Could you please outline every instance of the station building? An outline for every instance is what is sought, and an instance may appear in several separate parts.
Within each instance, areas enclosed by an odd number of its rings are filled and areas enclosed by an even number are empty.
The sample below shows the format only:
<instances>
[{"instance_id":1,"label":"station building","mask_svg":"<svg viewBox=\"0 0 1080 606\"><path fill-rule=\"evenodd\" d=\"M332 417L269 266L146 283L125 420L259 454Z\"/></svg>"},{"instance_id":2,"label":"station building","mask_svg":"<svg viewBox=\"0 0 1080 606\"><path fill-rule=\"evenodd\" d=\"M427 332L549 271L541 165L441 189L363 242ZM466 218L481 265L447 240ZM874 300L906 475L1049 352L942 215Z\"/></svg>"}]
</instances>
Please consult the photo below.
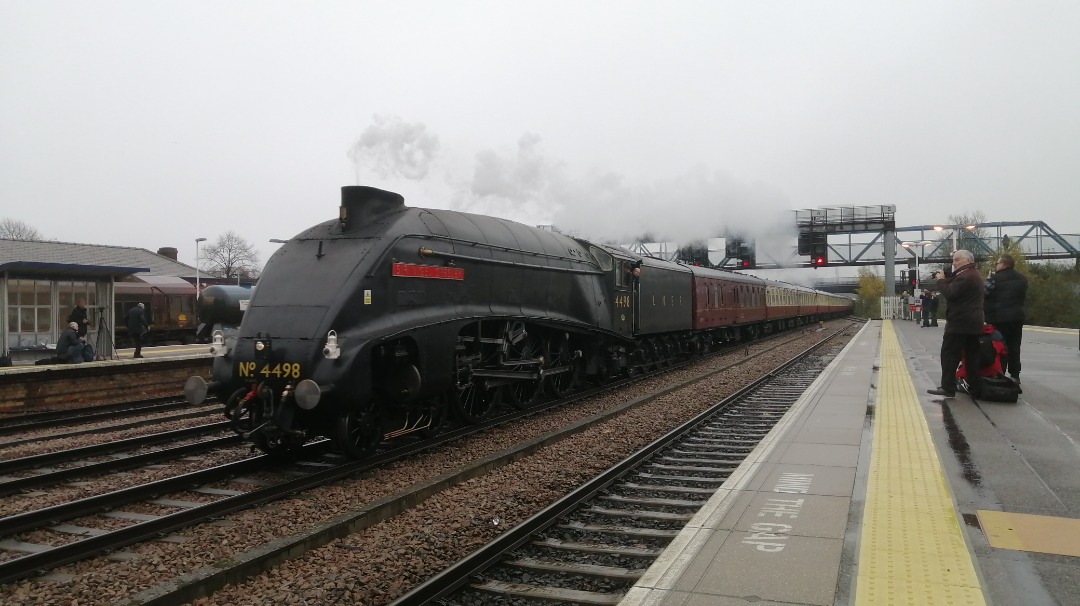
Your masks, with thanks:
<instances>
[{"instance_id":1,"label":"station building","mask_svg":"<svg viewBox=\"0 0 1080 606\"><path fill-rule=\"evenodd\" d=\"M177 249L165 247L155 252L140 248L47 241L32 241L0 239L0 298L4 303L0 308L0 348L17 360L21 357L41 358L54 345L67 324L66 320L80 298L86 298L89 323L87 338L99 355L112 355L114 324L136 301L125 303L124 293L134 291L172 293L189 290L193 296L197 269L177 261ZM148 321L154 312L149 304Z\"/></svg>"}]
</instances>

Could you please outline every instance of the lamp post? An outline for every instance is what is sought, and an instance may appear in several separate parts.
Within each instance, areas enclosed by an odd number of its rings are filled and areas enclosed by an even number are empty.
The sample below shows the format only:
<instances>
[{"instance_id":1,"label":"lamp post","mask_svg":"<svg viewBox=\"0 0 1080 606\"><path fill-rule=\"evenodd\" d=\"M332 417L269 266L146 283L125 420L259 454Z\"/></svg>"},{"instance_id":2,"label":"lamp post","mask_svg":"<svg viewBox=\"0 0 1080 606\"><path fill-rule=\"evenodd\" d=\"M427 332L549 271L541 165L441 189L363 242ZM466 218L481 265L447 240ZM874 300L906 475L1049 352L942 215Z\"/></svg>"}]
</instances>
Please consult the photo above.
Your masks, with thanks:
<instances>
[{"instance_id":1,"label":"lamp post","mask_svg":"<svg viewBox=\"0 0 1080 606\"><path fill-rule=\"evenodd\" d=\"M201 242L206 241L205 237L195 238L196 248L196 297L197 301L201 297L199 265L200 263L200 256L199 251Z\"/></svg>"},{"instance_id":2,"label":"lamp post","mask_svg":"<svg viewBox=\"0 0 1080 606\"><path fill-rule=\"evenodd\" d=\"M195 259L196 263L196 301L193 312L194 318L194 324L197 332L199 329L199 322L198 313L199 301L201 296L200 279L199 267L200 261L199 246L201 242L206 241L205 237L195 238L196 250L196 255Z\"/></svg>"},{"instance_id":3,"label":"lamp post","mask_svg":"<svg viewBox=\"0 0 1080 606\"><path fill-rule=\"evenodd\" d=\"M924 240L917 242L910 242L906 241L901 243L901 246L914 252L916 263L915 267L916 273L916 281L914 290L919 290L921 281L920 272L920 249L933 244L933 241ZM955 249L955 242L954 244L954 251Z\"/></svg>"}]
</instances>

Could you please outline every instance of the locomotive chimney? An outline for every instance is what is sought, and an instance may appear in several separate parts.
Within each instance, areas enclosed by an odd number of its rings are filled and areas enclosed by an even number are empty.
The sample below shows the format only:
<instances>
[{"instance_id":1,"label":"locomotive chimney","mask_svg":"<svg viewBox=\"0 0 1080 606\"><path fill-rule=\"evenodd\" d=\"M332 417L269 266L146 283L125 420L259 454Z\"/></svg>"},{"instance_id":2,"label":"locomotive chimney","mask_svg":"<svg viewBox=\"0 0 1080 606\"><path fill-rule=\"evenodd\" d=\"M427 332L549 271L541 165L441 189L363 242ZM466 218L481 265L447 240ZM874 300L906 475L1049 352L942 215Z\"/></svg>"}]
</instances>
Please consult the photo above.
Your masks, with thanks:
<instances>
[{"instance_id":1,"label":"locomotive chimney","mask_svg":"<svg viewBox=\"0 0 1080 606\"><path fill-rule=\"evenodd\" d=\"M342 201L339 217L343 232L347 232L370 223L377 217L388 212L404 208L404 198L400 194L365 186L342 186Z\"/></svg>"},{"instance_id":2,"label":"locomotive chimney","mask_svg":"<svg viewBox=\"0 0 1080 606\"><path fill-rule=\"evenodd\" d=\"M178 249L174 247L163 247L158 249L157 254L168 258L175 261L177 260L178 253Z\"/></svg>"}]
</instances>

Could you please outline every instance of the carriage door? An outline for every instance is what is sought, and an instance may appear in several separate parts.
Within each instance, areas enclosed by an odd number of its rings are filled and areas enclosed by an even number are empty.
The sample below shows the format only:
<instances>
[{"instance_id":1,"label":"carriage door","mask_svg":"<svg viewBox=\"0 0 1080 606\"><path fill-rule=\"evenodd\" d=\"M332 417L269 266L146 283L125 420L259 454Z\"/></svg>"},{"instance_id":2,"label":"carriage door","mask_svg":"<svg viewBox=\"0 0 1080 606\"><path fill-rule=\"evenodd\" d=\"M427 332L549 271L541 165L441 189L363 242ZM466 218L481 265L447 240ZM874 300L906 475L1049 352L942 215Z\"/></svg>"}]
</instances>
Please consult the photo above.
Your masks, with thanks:
<instances>
[{"instance_id":1,"label":"carriage door","mask_svg":"<svg viewBox=\"0 0 1080 606\"><path fill-rule=\"evenodd\" d=\"M636 332L637 324L636 314L637 310L635 289L636 281L631 274L631 265L629 261L619 259L615 268L614 311L614 329L622 335L631 335Z\"/></svg>"}]
</instances>

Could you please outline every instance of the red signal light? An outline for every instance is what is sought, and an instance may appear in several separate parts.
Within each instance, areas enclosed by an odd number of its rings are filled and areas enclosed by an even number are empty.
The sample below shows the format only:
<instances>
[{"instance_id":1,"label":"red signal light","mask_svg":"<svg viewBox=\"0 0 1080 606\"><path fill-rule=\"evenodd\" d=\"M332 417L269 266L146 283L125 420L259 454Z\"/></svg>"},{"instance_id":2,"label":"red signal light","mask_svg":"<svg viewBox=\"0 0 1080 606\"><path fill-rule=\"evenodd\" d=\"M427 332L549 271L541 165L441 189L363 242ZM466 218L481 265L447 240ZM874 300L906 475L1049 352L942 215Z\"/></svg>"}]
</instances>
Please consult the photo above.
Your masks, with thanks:
<instances>
[{"instance_id":1,"label":"red signal light","mask_svg":"<svg viewBox=\"0 0 1080 606\"><path fill-rule=\"evenodd\" d=\"M824 266L826 261L824 257L816 257L814 260L814 264L820 266Z\"/></svg>"},{"instance_id":2,"label":"red signal light","mask_svg":"<svg viewBox=\"0 0 1080 606\"><path fill-rule=\"evenodd\" d=\"M749 261L744 260L743 262L742 260L742 267L745 268L749 267L750 265Z\"/></svg>"}]
</instances>

